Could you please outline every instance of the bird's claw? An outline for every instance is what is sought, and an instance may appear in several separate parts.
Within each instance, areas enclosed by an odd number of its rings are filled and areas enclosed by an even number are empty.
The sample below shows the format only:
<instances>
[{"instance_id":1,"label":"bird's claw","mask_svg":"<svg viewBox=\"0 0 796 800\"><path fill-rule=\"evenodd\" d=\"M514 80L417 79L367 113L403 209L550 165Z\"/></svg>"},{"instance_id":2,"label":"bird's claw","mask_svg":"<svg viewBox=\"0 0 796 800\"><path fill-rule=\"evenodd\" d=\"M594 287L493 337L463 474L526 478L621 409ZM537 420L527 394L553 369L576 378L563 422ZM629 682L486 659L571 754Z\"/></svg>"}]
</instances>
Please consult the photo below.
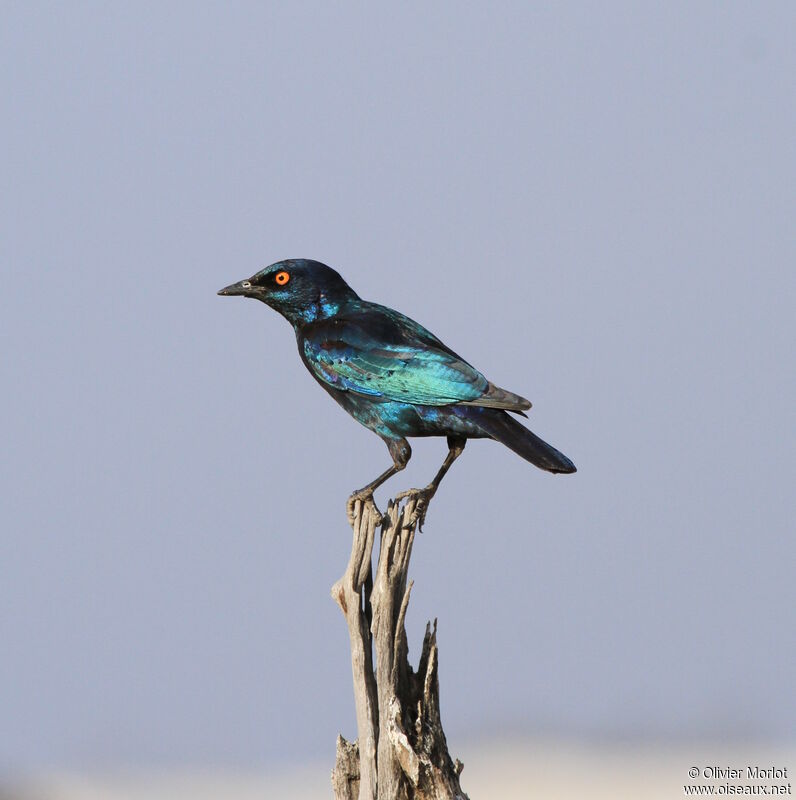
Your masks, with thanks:
<instances>
[{"instance_id":1,"label":"bird's claw","mask_svg":"<svg viewBox=\"0 0 796 800\"><path fill-rule=\"evenodd\" d=\"M361 503L363 507L368 503L370 503L378 516L381 517L381 513L375 505L373 497L373 490L363 490L354 491L347 500L347 514L349 525L353 527L356 516L356 506L357 502Z\"/></svg>"},{"instance_id":2,"label":"bird's claw","mask_svg":"<svg viewBox=\"0 0 796 800\"><path fill-rule=\"evenodd\" d=\"M349 497L347 501L347 506L346 508L348 521L350 526L354 526L356 507L357 502L363 503L367 500L368 496L358 492L354 492Z\"/></svg>"},{"instance_id":3,"label":"bird's claw","mask_svg":"<svg viewBox=\"0 0 796 800\"><path fill-rule=\"evenodd\" d=\"M418 530L422 531L430 501L434 495L437 487L430 485L422 489L413 488L399 493L395 496L396 504L402 500L415 500L415 505L409 521L410 525L417 524Z\"/></svg>"}]
</instances>

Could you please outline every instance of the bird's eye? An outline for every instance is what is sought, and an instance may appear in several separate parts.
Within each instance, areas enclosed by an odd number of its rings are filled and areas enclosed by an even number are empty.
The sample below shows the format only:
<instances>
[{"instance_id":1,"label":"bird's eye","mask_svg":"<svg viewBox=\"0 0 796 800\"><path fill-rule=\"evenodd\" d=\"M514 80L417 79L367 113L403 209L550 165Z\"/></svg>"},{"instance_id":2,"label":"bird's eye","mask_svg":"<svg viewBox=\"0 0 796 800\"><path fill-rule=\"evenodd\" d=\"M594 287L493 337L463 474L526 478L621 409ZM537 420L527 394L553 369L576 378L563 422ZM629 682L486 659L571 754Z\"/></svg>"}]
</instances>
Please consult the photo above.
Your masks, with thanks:
<instances>
[{"instance_id":1,"label":"bird's eye","mask_svg":"<svg viewBox=\"0 0 796 800\"><path fill-rule=\"evenodd\" d=\"M241 282L241 284L242 288L247 289L251 288L251 282L247 280Z\"/></svg>"},{"instance_id":2,"label":"bird's eye","mask_svg":"<svg viewBox=\"0 0 796 800\"><path fill-rule=\"evenodd\" d=\"M283 286L290 280L290 276L288 272L284 271L281 271L275 274L275 281L278 285Z\"/></svg>"}]
</instances>

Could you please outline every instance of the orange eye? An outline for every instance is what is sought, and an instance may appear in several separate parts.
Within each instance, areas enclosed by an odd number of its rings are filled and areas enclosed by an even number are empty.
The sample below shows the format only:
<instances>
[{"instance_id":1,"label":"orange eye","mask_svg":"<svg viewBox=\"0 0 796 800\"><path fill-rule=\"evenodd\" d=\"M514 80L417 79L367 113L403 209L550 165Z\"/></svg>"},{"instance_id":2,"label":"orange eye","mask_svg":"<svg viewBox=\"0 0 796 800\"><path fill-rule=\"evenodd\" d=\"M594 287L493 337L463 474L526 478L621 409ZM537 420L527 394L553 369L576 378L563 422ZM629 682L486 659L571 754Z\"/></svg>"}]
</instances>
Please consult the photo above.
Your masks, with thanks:
<instances>
[{"instance_id":1,"label":"orange eye","mask_svg":"<svg viewBox=\"0 0 796 800\"><path fill-rule=\"evenodd\" d=\"M283 286L290 280L290 276L288 272L284 271L279 271L275 276L275 281L278 285Z\"/></svg>"}]
</instances>

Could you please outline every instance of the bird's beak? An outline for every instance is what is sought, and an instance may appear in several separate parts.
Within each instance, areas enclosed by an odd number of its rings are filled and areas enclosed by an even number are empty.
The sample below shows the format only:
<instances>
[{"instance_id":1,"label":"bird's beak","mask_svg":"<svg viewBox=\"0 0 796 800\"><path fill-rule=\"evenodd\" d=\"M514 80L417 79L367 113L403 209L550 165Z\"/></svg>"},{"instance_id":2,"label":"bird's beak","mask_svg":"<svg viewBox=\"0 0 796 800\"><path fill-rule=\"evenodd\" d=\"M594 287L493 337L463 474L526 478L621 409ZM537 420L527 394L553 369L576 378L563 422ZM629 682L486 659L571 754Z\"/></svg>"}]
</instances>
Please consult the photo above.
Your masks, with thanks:
<instances>
[{"instance_id":1,"label":"bird's beak","mask_svg":"<svg viewBox=\"0 0 796 800\"><path fill-rule=\"evenodd\" d=\"M221 296L244 296L251 295L253 288L251 282L247 280L243 280L230 285L218 291L217 294Z\"/></svg>"}]
</instances>

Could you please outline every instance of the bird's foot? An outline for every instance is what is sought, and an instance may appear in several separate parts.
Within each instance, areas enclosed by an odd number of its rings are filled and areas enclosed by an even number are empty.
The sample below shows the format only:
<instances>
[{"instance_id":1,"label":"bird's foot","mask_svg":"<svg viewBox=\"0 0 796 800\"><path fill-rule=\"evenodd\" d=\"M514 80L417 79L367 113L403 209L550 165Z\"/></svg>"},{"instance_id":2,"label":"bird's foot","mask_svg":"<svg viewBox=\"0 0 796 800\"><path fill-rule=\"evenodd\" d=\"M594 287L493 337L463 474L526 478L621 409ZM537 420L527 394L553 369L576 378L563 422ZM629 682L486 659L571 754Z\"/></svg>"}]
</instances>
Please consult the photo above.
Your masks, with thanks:
<instances>
[{"instance_id":1,"label":"bird's foot","mask_svg":"<svg viewBox=\"0 0 796 800\"><path fill-rule=\"evenodd\" d=\"M430 502L437 490L437 486L432 483L422 489L413 488L399 493L395 496L396 503L406 499L408 504L414 501L414 507L411 511L411 515L409 520L410 526L416 523L421 533L425 521L426 515Z\"/></svg>"},{"instance_id":2,"label":"bird's foot","mask_svg":"<svg viewBox=\"0 0 796 800\"><path fill-rule=\"evenodd\" d=\"M381 514L375 504L373 497L373 489L363 488L352 493L348 499L347 504L347 514L349 525L354 526L356 515L356 504L360 502L361 506L360 513L369 502L373 509L380 518Z\"/></svg>"}]
</instances>

